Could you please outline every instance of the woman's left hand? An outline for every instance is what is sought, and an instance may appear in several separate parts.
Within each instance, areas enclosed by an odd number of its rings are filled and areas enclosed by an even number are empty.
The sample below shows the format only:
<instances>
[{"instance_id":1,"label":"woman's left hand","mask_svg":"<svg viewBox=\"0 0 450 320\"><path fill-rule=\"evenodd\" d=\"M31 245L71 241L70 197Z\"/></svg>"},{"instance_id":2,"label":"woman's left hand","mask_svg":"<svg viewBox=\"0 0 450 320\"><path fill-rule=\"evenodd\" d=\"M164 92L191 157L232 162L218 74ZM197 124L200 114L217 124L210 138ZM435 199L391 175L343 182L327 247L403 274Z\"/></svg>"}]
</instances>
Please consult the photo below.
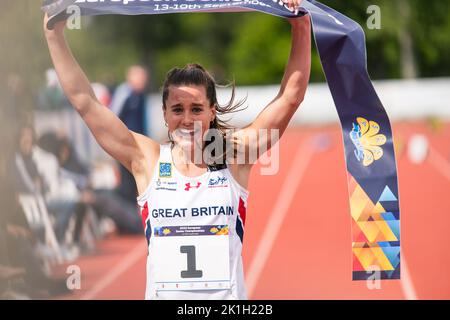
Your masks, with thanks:
<instances>
[{"instance_id":1,"label":"woman's left hand","mask_svg":"<svg viewBox=\"0 0 450 320\"><path fill-rule=\"evenodd\" d=\"M297 15L300 7L302 0L281 0L283 3Z\"/></svg>"}]
</instances>

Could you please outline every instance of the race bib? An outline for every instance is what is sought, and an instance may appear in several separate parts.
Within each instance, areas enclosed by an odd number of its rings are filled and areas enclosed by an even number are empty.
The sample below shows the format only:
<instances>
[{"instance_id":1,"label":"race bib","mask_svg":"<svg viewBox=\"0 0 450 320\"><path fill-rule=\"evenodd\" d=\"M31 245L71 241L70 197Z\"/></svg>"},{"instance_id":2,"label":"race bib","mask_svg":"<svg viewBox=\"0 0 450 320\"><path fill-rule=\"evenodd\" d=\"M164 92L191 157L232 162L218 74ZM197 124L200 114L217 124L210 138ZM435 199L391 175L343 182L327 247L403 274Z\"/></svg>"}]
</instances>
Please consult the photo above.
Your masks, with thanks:
<instances>
[{"instance_id":1,"label":"race bib","mask_svg":"<svg viewBox=\"0 0 450 320\"><path fill-rule=\"evenodd\" d=\"M151 253L153 262L155 269L155 281L157 290L162 291L185 290L197 290L230 289L230 262L228 225L202 225L200 226L170 226L158 227L154 229L154 249Z\"/></svg>"}]
</instances>

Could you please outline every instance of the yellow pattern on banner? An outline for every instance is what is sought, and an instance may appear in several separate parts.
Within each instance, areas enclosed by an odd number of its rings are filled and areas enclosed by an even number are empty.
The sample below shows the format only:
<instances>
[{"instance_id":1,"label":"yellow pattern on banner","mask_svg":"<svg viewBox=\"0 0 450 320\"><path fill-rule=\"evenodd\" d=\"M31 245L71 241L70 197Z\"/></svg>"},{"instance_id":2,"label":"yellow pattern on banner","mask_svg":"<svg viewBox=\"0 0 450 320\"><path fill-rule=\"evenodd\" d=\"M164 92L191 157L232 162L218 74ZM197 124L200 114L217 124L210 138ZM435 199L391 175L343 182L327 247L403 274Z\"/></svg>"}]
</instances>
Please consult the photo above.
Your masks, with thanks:
<instances>
[{"instance_id":1,"label":"yellow pattern on banner","mask_svg":"<svg viewBox=\"0 0 450 320\"><path fill-rule=\"evenodd\" d=\"M374 265L385 271L391 271L395 269L379 244L381 242L394 242L399 240L381 214L386 212L380 202L374 203L372 201L358 183L350 176L350 205L353 222L352 226L353 230L353 237L352 250L354 255L358 260L364 270L370 270Z\"/></svg>"}]
</instances>

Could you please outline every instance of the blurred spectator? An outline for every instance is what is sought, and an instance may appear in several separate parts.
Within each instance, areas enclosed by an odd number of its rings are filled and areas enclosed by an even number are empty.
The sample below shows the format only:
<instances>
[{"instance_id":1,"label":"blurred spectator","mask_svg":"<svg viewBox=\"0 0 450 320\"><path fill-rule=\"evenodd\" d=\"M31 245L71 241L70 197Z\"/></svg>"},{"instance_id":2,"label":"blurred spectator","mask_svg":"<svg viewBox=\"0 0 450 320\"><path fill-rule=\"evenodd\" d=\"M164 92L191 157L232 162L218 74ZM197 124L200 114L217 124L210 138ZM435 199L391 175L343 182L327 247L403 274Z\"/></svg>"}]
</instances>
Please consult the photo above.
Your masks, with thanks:
<instances>
[{"instance_id":1,"label":"blurred spectator","mask_svg":"<svg viewBox=\"0 0 450 320\"><path fill-rule=\"evenodd\" d=\"M27 221L24 213L17 200L17 195L14 190L8 165L14 163L13 156L14 143L9 140L5 140L0 158L0 185L1 205L0 214L0 299L19 299L40 298L69 292L64 279L56 279L48 277L44 272L42 259L37 253L34 247L36 240L33 235ZM7 131L11 134L13 129L6 124L0 129Z\"/></svg>"},{"instance_id":2,"label":"blurred spectator","mask_svg":"<svg viewBox=\"0 0 450 320\"><path fill-rule=\"evenodd\" d=\"M28 194L43 194L49 211L53 214L56 220L55 227L55 233L58 241L67 251L68 256L75 253L69 253L77 248L70 247L65 247L65 238L71 217L75 216L76 220L76 227L73 237L74 243L78 242L80 233L80 228L86 208L86 203L77 188L74 182L62 176L58 162L55 156L43 150L35 145L33 128L30 126L25 126L20 130L18 151L15 153L14 162L13 179L16 192Z\"/></svg>"},{"instance_id":3,"label":"blurred spectator","mask_svg":"<svg viewBox=\"0 0 450 320\"><path fill-rule=\"evenodd\" d=\"M56 156L62 169L62 176L70 179L74 182L85 199L89 199L89 203L94 209L100 218L105 217L111 218L120 234L142 234L143 230L141 218L135 203L130 204L118 194L115 190L105 189L96 189L92 188L91 179L91 173L88 167L80 161L78 155L69 141L66 136L59 136L55 133L51 132L47 132L40 137L38 143L40 147Z\"/></svg>"},{"instance_id":4,"label":"blurred spectator","mask_svg":"<svg viewBox=\"0 0 450 320\"><path fill-rule=\"evenodd\" d=\"M144 67L137 65L133 65L128 69L126 77L126 82L122 84L115 90L110 107L113 112L123 121L129 130L142 134L146 134L145 111L147 100L146 89L148 82L148 73ZM126 168L119 164L121 180L117 191L123 199L125 199L129 204L136 203L137 191L136 185L133 177Z\"/></svg>"},{"instance_id":5,"label":"blurred spectator","mask_svg":"<svg viewBox=\"0 0 450 320\"><path fill-rule=\"evenodd\" d=\"M114 93L110 106L111 110L124 122L128 129L138 133L145 134L145 106L147 101L146 90L148 82L148 73L144 67L137 65L133 65L128 69L126 77L126 82L118 86Z\"/></svg>"}]
</instances>

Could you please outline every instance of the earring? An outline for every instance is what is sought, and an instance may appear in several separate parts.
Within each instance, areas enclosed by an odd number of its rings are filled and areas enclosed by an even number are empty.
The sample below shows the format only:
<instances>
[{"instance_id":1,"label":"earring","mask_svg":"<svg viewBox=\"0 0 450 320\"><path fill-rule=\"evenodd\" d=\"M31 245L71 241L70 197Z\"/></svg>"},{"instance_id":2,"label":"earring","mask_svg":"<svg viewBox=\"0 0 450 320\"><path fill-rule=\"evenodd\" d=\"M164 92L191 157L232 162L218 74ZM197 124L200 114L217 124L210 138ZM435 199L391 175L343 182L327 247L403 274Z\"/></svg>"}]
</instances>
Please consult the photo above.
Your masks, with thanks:
<instances>
[{"instance_id":1,"label":"earring","mask_svg":"<svg viewBox=\"0 0 450 320\"><path fill-rule=\"evenodd\" d=\"M165 121L165 126L168 127L167 121L166 123Z\"/></svg>"}]
</instances>

